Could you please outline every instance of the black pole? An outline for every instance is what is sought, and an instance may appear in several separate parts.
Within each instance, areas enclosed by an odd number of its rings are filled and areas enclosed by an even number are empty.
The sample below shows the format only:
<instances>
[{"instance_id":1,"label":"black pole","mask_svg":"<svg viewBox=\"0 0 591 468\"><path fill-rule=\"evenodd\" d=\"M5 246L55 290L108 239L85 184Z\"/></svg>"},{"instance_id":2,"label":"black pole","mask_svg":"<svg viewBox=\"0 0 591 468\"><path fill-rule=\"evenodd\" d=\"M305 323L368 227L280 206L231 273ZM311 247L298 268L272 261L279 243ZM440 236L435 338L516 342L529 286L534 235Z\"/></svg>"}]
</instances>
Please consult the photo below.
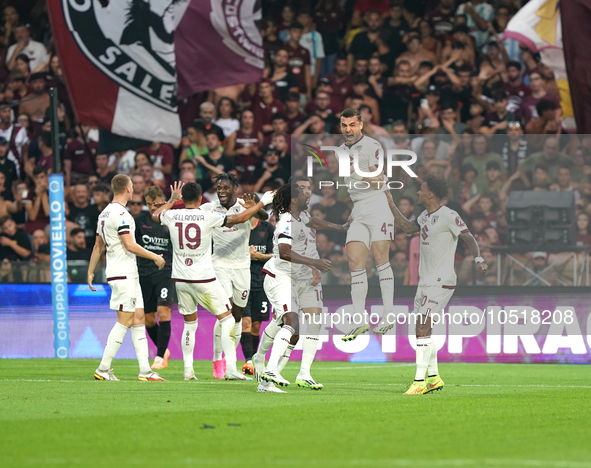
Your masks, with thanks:
<instances>
[{"instance_id":1,"label":"black pole","mask_svg":"<svg viewBox=\"0 0 591 468\"><path fill-rule=\"evenodd\" d=\"M61 158L59 142L59 132L58 109L58 97L57 88L53 87L49 89L50 97L50 108L51 130L52 140L53 162L53 173L56 174L61 173Z\"/></svg>"}]
</instances>

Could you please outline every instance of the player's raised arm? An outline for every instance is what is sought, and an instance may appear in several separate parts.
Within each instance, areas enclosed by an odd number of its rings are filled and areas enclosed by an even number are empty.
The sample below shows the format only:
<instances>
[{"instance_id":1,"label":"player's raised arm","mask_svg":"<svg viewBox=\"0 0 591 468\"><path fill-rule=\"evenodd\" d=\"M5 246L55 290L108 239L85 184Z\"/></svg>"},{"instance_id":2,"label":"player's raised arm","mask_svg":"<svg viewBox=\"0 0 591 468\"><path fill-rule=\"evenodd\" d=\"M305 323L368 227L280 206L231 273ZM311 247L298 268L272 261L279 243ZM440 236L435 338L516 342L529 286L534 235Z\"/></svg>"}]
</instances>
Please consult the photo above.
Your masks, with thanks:
<instances>
[{"instance_id":1,"label":"player's raised arm","mask_svg":"<svg viewBox=\"0 0 591 468\"><path fill-rule=\"evenodd\" d=\"M292 251L290 244L286 243L280 243L279 248L280 258L283 260L298 264L306 265L317 269L322 272L326 272L332 269L331 263L329 260L321 259L312 259L298 254Z\"/></svg>"},{"instance_id":2,"label":"player's raised arm","mask_svg":"<svg viewBox=\"0 0 591 468\"><path fill-rule=\"evenodd\" d=\"M254 196L255 195L248 193L250 194L246 194L243 198L243 203L240 205L246 208L249 208L256 205L256 200ZM268 220L269 217L267 212L263 209L258 210L253 216L255 218L262 220Z\"/></svg>"},{"instance_id":3,"label":"player's raised arm","mask_svg":"<svg viewBox=\"0 0 591 468\"><path fill-rule=\"evenodd\" d=\"M252 199L252 195L248 194L244 194L244 203L239 202L243 207L248 208L241 213L234 215L227 216L224 223L227 226L243 223L247 221L251 218L265 206L273 202L274 192L268 191L262 196L260 201L252 206L248 207L247 204L251 204Z\"/></svg>"},{"instance_id":4,"label":"player's raised arm","mask_svg":"<svg viewBox=\"0 0 591 468\"><path fill-rule=\"evenodd\" d=\"M94 292L96 292L96 288L92 284L94 276L94 272L99 261L101 256L105 250L105 245L102 237L97 235L95 245L94 245L89 263L87 277L87 282L90 288Z\"/></svg>"},{"instance_id":5,"label":"player's raised arm","mask_svg":"<svg viewBox=\"0 0 591 468\"><path fill-rule=\"evenodd\" d=\"M392 196L389 190L386 190L385 192L391 212L401 228L406 234L418 233L420 230L420 226L416 220L410 221L403 215L395 204L393 200Z\"/></svg>"},{"instance_id":6,"label":"player's raised arm","mask_svg":"<svg viewBox=\"0 0 591 468\"><path fill-rule=\"evenodd\" d=\"M469 248L470 252L474 259L478 268L484 273L486 273L488 269L488 265L484 261L480 254L480 249L478 244L476 240L470 231L462 233L459 237L467 243Z\"/></svg>"},{"instance_id":7,"label":"player's raised arm","mask_svg":"<svg viewBox=\"0 0 591 468\"><path fill-rule=\"evenodd\" d=\"M172 208L176 203L182 199L181 191L184 184L181 181L173 183L175 184L171 186L171 195L170 199L156 210L152 216L152 219L156 222L160 223L160 217L162 213Z\"/></svg>"},{"instance_id":8,"label":"player's raised arm","mask_svg":"<svg viewBox=\"0 0 591 468\"><path fill-rule=\"evenodd\" d=\"M341 225L333 223L323 220L317 218L311 217L306 225L312 228L322 230L332 230L340 232L347 232L348 229L354 218L349 217L346 223Z\"/></svg>"}]
</instances>

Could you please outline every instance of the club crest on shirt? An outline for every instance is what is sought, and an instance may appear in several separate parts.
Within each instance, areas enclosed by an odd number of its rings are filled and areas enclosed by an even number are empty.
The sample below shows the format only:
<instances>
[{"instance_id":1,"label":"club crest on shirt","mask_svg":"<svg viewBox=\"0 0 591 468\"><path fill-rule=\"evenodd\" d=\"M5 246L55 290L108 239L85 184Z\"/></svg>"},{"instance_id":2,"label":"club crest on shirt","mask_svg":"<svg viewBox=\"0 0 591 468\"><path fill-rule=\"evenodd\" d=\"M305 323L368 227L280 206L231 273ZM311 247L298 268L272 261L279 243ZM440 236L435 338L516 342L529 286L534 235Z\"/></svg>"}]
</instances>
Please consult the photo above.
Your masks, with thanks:
<instances>
[{"instance_id":1,"label":"club crest on shirt","mask_svg":"<svg viewBox=\"0 0 591 468\"><path fill-rule=\"evenodd\" d=\"M193 260L190 258L186 258L185 261L185 265L187 266L191 266L193 264Z\"/></svg>"},{"instance_id":2,"label":"club crest on shirt","mask_svg":"<svg viewBox=\"0 0 591 468\"><path fill-rule=\"evenodd\" d=\"M174 31L190 0L166 0L162 1L128 0L117 0L81 1L62 0L65 21L82 53L107 76L119 85L135 95L166 110L176 112L177 104L176 92L177 86L174 41Z\"/></svg>"},{"instance_id":3,"label":"club crest on shirt","mask_svg":"<svg viewBox=\"0 0 591 468\"><path fill-rule=\"evenodd\" d=\"M438 221L439 217L440 216L436 215L431 218L431 224L433 225Z\"/></svg>"}]
</instances>

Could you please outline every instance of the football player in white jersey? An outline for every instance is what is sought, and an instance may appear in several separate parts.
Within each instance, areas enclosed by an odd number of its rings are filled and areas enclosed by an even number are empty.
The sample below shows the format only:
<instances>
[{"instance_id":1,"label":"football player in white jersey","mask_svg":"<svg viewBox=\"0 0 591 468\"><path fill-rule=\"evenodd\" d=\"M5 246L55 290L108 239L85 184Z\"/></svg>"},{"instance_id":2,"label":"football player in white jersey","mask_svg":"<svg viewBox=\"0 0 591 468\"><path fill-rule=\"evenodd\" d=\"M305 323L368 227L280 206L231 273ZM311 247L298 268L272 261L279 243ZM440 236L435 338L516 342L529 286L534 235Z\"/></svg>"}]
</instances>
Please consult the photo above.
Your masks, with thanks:
<instances>
[{"instance_id":1,"label":"football player in white jersey","mask_svg":"<svg viewBox=\"0 0 591 468\"><path fill-rule=\"evenodd\" d=\"M117 311L117 322L109 334L102 359L94 374L96 380L117 380L111 368L111 364L130 326L133 345L138 359L140 370L138 381L165 381L156 373L151 370L148 358L148 346L145 325L144 306L137 268L136 255L153 260L160 270L166 265L163 257L147 250L135 242L135 221L125 207L133 194L133 185L128 175L118 174L112 180L111 184L114 196L113 201L101 213L98 218L97 237L89 263L88 274L88 284L92 291L96 291L92 284L95 268L102 254L106 248L106 271L107 281L112 291L110 307Z\"/></svg>"},{"instance_id":2,"label":"football player in white jersey","mask_svg":"<svg viewBox=\"0 0 591 468\"><path fill-rule=\"evenodd\" d=\"M234 328L236 347L241 340L242 330L242 313L248 301L251 280L250 267L249 240L251 229L250 222L216 228L213 233L213 264L216 276L222 285L232 305L232 313L236 322ZM217 189L218 201L201 205L200 209L204 211L210 211L227 215L237 214L246 210L247 205L243 205L244 200L236 198L236 191L239 185L238 181L233 174L222 173L217 176ZM222 359L221 334L220 322L217 322L214 328L213 376L218 379L224 379L226 361ZM253 216L259 219L266 220L269 216L262 208Z\"/></svg>"},{"instance_id":3,"label":"football player in white jersey","mask_svg":"<svg viewBox=\"0 0 591 468\"><path fill-rule=\"evenodd\" d=\"M404 217L389 195L388 200L391 212L405 233L410 234L419 233L420 239L419 282L415 299L413 312L416 318L416 372L414 381L404 394L411 395L423 394L443 388L444 383L438 373L436 340L431 337L432 325L432 315L442 312L451 298L456 287L456 274L454 268L454 260L458 239L464 240L468 245L477 267L481 272L486 273L488 266L480 255L480 250L477 242L457 212L450 209L440 201L448 195L448 184L444 179L433 175L428 175L418 191L418 201L425 209L416 220L410 221ZM393 326L394 318L392 316L388 329Z\"/></svg>"},{"instance_id":4,"label":"football player in white jersey","mask_svg":"<svg viewBox=\"0 0 591 468\"><path fill-rule=\"evenodd\" d=\"M321 273L327 271L331 268L329 260L320 260L316 246L316 229L327 229L346 232L350 224L338 225L312 217L306 211L311 195L310 181L306 176L291 177L290 182L279 189L273 208L278 221L274 238L274 257L268 261L263 270L266 274L264 285L265 291L274 308L274 318L265 330L253 362L260 383L258 392L282 392L272 384L290 385L280 374L299 338L299 308L303 313L305 338L301 366L296 381L298 386L318 390L324 387L311 377L310 368L316 353L321 325L322 300ZM273 348L266 371L264 367L265 356L272 343Z\"/></svg>"},{"instance_id":5,"label":"football player in white jersey","mask_svg":"<svg viewBox=\"0 0 591 468\"><path fill-rule=\"evenodd\" d=\"M373 177L363 177L355 172L353 163L355 154L358 154L358 165L360 170L367 173L375 171L379 163L378 157L384 154L381 144L376 140L362 133L363 124L359 110L349 107L341 113L340 120L341 131L345 138L345 142L341 147L349 154L351 166L351 175L345 179L353 205L352 215L353 221L347 233L346 249L351 275L351 296L355 317L363 317L361 324L356 326L343 337L343 341L350 341L370 329L366 313L365 304L368 288L366 265L369 252L371 252L378 273L385 317L393 311L394 277L389 260L390 243L394 238L394 219L387 209L388 204L386 194L388 192L387 179L383 173ZM374 329L374 333L382 334L387 331L381 323Z\"/></svg>"},{"instance_id":6,"label":"football player in white jersey","mask_svg":"<svg viewBox=\"0 0 591 468\"><path fill-rule=\"evenodd\" d=\"M184 317L184 327L182 341L184 368L183 379L188 380L196 380L193 365L193 356L197 326L197 308L199 303L216 316L221 326L221 345L226 358L227 368L224 375L227 380L250 380L236 370L236 348L232 338L235 321L232 315L228 297L221 284L215 275L211 258L213 232L217 228L246 222L266 204L272 202L273 192L266 192L258 204L239 213L226 216L221 213L200 210L202 190L199 184L192 182L184 185L180 182L171 187L171 198L152 215L153 220L169 227L173 250L173 262L172 279L176 284L180 312ZM171 210L175 203L181 199L181 194L185 205L184 209Z\"/></svg>"}]
</instances>

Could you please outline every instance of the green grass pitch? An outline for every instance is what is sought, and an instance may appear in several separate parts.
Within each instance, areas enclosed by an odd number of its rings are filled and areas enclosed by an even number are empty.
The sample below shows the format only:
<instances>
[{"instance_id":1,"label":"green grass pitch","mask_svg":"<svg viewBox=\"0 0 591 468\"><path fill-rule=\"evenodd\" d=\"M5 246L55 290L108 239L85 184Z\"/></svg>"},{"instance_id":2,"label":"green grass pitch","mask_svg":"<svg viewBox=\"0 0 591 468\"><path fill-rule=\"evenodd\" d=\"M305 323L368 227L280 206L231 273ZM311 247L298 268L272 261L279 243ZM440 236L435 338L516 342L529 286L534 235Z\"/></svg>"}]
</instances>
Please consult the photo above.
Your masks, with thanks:
<instances>
[{"instance_id":1,"label":"green grass pitch","mask_svg":"<svg viewBox=\"0 0 591 468\"><path fill-rule=\"evenodd\" d=\"M286 394L257 394L255 382L230 382L213 380L210 362L195 362L199 381L182 382L182 362L174 361L161 373L169 382L138 382L135 361L115 360L114 369L121 382L94 381L93 372L99 360L0 360L0 466L4 468L33 466L120 467L232 466L237 467L384 467L395 466L480 467L591 467L591 370L588 366L496 364L440 364L440 372L447 386L440 392L419 396L401 395L414 376L414 364L357 364L333 362L314 363L313 376L326 387L316 392L289 386ZM294 380L299 362L290 362L282 375Z\"/></svg>"}]
</instances>

